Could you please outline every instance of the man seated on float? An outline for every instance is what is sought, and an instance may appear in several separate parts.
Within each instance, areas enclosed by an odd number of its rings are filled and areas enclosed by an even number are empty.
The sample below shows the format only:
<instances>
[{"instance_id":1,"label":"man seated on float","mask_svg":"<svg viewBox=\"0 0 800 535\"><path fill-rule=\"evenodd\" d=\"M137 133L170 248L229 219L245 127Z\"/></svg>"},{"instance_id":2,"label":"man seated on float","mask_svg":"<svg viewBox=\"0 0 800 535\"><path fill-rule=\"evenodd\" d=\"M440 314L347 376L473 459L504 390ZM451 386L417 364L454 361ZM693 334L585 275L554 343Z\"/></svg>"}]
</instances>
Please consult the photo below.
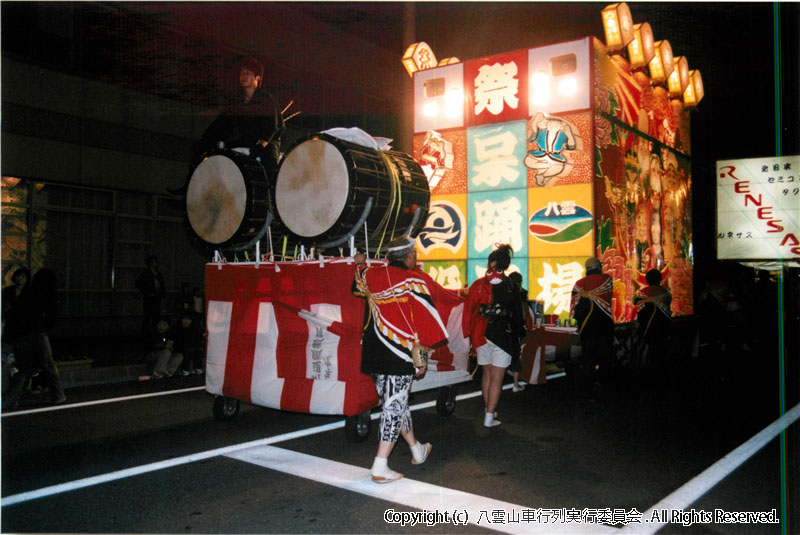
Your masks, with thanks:
<instances>
[{"instance_id":1,"label":"man seated on float","mask_svg":"<svg viewBox=\"0 0 800 535\"><path fill-rule=\"evenodd\" d=\"M196 146L195 157L201 157L204 153L221 146L256 157L261 157L263 164L264 156L269 156L273 162L277 163L280 147L280 137L284 128L276 102L272 95L262 88L264 66L255 58L249 57L239 62L238 79L241 92L237 100L226 106L204 133Z\"/></svg>"},{"instance_id":2,"label":"man seated on float","mask_svg":"<svg viewBox=\"0 0 800 535\"><path fill-rule=\"evenodd\" d=\"M278 110L275 98L261 87L264 68L256 58L246 58L239 63L238 82L241 92L234 101L225 106L198 141L193 144L189 173L183 186L174 189L166 188L171 195L185 196L193 174L199 163L215 149L230 149L259 160L267 172L276 173L280 151L281 137L285 130L284 120Z\"/></svg>"}]
</instances>

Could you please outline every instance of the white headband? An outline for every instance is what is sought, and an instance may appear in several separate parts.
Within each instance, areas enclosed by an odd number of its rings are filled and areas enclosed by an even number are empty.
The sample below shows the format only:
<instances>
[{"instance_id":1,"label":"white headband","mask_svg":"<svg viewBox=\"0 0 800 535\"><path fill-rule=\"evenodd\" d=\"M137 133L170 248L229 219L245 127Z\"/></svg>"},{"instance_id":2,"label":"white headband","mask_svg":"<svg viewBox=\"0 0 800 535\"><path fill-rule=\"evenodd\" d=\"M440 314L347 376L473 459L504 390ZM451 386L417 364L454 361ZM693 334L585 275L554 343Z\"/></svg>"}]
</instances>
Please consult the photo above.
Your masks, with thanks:
<instances>
[{"instance_id":1,"label":"white headband","mask_svg":"<svg viewBox=\"0 0 800 535\"><path fill-rule=\"evenodd\" d=\"M406 243L392 247L387 248L387 253L394 252L398 252L407 249L411 248L416 244L415 240L411 238L407 238Z\"/></svg>"}]
</instances>

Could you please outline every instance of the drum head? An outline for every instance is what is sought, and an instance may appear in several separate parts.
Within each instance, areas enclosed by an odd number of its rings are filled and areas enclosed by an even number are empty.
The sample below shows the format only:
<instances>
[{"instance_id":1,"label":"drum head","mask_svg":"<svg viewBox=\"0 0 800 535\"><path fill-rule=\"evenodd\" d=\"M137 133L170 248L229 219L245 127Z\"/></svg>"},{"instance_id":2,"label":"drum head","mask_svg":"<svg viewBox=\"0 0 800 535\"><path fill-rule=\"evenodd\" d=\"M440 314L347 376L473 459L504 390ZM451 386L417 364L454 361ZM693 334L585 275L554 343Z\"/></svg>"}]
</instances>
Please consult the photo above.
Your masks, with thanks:
<instances>
[{"instance_id":1,"label":"drum head","mask_svg":"<svg viewBox=\"0 0 800 535\"><path fill-rule=\"evenodd\" d=\"M297 145L284 157L277 176L275 196L276 208L280 219L290 231L302 237L315 237L329 230L335 223L345 208L349 192L349 176L347 164L340 150L331 142L321 139L310 139Z\"/></svg>"},{"instance_id":2,"label":"drum head","mask_svg":"<svg viewBox=\"0 0 800 535\"><path fill-rule=\"evenodd\" d=\"M186 205L189 222L196 235L210 244L220 244L232 238L238 230L244 218L247 196L245 180L241 171L233 160L223 155L213 155L203 160L195 169L190 179L186 196Z\"/></svg>"}]
</instances>

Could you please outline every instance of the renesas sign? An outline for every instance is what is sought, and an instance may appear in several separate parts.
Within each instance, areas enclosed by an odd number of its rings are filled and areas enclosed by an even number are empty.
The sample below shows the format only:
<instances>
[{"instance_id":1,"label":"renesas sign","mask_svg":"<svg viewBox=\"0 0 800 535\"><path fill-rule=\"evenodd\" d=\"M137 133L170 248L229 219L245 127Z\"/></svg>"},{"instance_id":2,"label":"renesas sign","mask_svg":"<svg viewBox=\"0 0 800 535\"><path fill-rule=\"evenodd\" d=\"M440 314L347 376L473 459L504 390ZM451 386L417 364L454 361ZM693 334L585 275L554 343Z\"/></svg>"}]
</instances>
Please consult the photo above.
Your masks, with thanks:
<instances>
[{"instance_id":1,"label":"renesas sign","mask_svg":"<svg viewBox=\"0 0 800 535\"><path fill-rule=\"evenodd\" d=\"M800 258L800 156L788 156L717 161L717 259L779 260Z\"/></svg>"}]
</instances>

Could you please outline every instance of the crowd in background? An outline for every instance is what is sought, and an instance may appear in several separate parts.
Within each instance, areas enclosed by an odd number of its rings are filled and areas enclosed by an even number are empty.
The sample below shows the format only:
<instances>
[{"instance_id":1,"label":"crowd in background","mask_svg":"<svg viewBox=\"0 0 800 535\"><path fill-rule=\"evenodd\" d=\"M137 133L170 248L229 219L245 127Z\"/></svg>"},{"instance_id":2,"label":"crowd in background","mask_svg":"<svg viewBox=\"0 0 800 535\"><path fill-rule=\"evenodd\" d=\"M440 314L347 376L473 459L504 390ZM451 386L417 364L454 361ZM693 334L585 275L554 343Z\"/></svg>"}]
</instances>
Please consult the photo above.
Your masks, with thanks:
<instances>
[{"instance_id":1,"label":"crowd in background","mask_svg":"<svg viewBox=\"0 0 800 535\"><path fill-rule=\"evenodd\" d=\"M11 284L2 289L2 405L4 410L15 409L21 402L37 404L62 404L67 400L48 333L57 321L57 275L52 269L42 268L32 276L27 268L19 268L12 273ZM161 378L204 373L205 349L204 295L200 288L183 283L171 311L165 301L167 293L156 256L149 256L136 284L143 298L143 319L135 361L148 363L150 378Z\"/></svg>"},{"instance_id":2,"label":"crowd in background","mask_svg":"<svg viewBox=\"0 0 800 535\"><path fill-rule=\"evenodd\" d=\"M779 317L779 288L775 273L729 263L705 282L699 282L692 325L697 331L700 346L696 348L702 362L721 377L730 371L730 357L768 359L779 352L778 344L782 337L785 355L799 355L800 317L800 270L792 268L784 270L782 281L783 297L783 318ZM41 269L32 277L26 268L13 272L12 284L2 290L3 348L3 407L13 409L24 395L33 395L48 403L63 403L66 399L47 333L56 321L56 274L50 269ZM151 377L160 378L203 373L205 355L204 336L204 297L201 289L184 282L172 305L165 306L166 292L156 257L150 257L137 283L143 299L143 315L140 360L149 364ZM651 367L663 364L668 357L670 328L662 313L665 306L642 294L637 303L649 319L642 321L640 313L637 329L630 331L638 351L651 352L646 357ZM508 370L514 375L515 393L525 388L519 382L519 357L516 352ZM590 375L600 368L590 363L584 367ZM590 391L598 378L584 377ZM614 355L602 355L610 369ZM656 290L660 296L667 292Z\"/></svg>"}]
</instances>

